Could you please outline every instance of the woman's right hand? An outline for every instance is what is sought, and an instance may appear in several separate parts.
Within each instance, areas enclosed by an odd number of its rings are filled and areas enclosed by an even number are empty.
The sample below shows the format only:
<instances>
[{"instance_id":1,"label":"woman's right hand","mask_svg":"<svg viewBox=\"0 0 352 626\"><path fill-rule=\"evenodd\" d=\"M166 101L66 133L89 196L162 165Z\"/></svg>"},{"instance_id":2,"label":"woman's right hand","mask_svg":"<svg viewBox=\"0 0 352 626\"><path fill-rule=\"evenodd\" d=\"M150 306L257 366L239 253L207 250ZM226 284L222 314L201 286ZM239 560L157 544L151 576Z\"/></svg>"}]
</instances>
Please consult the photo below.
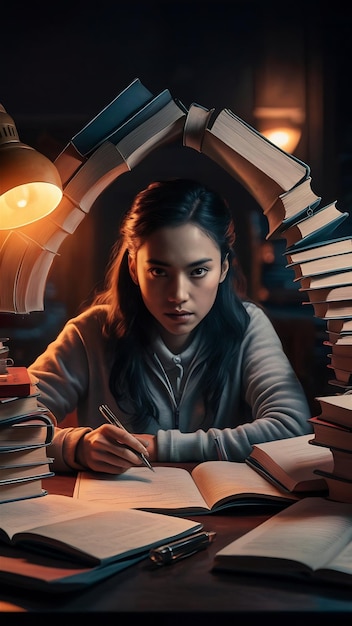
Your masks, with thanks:
<instances>
[{"instance_id":1,"label":"woman's right hand","mask_svg":"<svg viewBox=\"0 0 352 626\"><path fill-rule=\"evenodd\" d=\"M137 439L136 437L125 430L113 425L108 424L104 424L99 427L85 434L80 440L77 445L76 452L76 460L81 466L93 471L114 474L121 474L131 467L135 466L139 466L144 463L129 447L143 454L148 458L149 456L147 448L148 441L143 442L142 438Z\"/></svg>"}]
</instances>

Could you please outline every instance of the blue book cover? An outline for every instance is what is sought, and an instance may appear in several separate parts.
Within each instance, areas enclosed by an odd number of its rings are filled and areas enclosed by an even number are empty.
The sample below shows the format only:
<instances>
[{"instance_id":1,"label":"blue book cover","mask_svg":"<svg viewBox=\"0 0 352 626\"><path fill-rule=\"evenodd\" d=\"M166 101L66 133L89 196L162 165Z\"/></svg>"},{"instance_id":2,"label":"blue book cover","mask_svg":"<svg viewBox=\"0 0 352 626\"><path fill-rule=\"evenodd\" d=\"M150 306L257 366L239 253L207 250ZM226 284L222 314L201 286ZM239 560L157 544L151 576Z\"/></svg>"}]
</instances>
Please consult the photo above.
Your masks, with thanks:
<instances>
[{"instance_id":1,"label":"blue book cover","mask_svg":"<svg viewBox=\"0 0 352 626\"><path fill-rule=\"evenodd\" d=\"M154 96L141 82L137 77L108 105L96 116L78 133L72 138L71 142L81 155L86 155L99 145L130 117L147 104Z\"/></svg>"}]
</instances>

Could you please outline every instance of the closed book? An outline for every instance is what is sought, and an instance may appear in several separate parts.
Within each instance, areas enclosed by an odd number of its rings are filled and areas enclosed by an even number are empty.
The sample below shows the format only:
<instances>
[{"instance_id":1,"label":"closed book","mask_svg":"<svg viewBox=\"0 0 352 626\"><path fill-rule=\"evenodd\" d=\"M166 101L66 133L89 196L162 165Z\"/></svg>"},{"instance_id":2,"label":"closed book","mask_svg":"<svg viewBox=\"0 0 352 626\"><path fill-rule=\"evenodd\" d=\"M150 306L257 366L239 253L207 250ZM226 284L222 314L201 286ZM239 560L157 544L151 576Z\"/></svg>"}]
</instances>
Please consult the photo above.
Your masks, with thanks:
<instances>
[{"instance_id":1,"label":"closed book","mask_svg":"<svg viewBox=\"0 0 352 626\"><path fill-rule=\"evenodd\" d=\"M329 446L329 449L332 455L333 461L333 469L328 473L348 480L352 480L352 451L340 448Z\"/></svg>"},{"instance_id":2,"label":"closed book","mask_svg":"<svg viewBox=\"0 0 352 626\"><path fill-rule=\"evenodd\" d=\"M330 332L336 332L341 334L348 333L352 333L352 318L347 318L343 319L332 319L327 321L327 331Z\"/></svg>"},{"instance_id":3,"label":"closed book","mask_svg":"<svg viewBox=\"0 0 352 626\"><path fill-rule=\"evenodd\" d=\"M47 456L47 446L43 445L44 446L38 446L34 448L30 448L24 449L15 447L10 450L4 451L0 446L0 468L11 467L24 467L30 465L52 463L54 459Z\"/></svg>"},{"instance_id":4,"label":"closed book","mask_svg":"<svg viewBox=\"0 0 352 626\"><path fill-rule=\"evenodd\" d=\"M331 366L335 369L339 369L351 372L352 374L352 354L350 353L347 355L343 355L332 353L331 352L328 356L330 359Z\"/></svg>"},{"instance_id":5,"label":"closed book","mask_svg":"<svg viewBox=\"0 0 352 626\"><path fill-rule=\"evenodd\" d=\"M51 443L54 435L54 425L50 418L45 414L23 417L16 421L16 418L1 423L0 430L0 450L6 451L30 448L41 446L46 446Z\"/></svg>"},{"instance_id":6,"label":"closed book","mask_svg":"<svg viewBox=\"0 0 352 626\"><path fill-rule=\"evenodd\" d=\"M300 278L301 291L307 291L311 289L332 288L344 285L352 285L352 271L347 270L342 272L331 272L319 275L309 276Z\"/></svg>"},{"instance_id":7,"label":"closed book","mask_svg":"<svg viewBox=\"0 0 352 626\"><path fill-rule=\"evenodd\" d=\"M46 490L42 488L42 484L41 479L28 478L17 482L7 483L0 484L0 502L1 506L5 503L7 503L27 499L35 498L43 496L47 494Z\"/></svg>"},{"instance_id":8,"label":"closed book","mask_svg":"<svg viewBox=\"0 0 352 626\"><path fill-rule=\"evenodd\" d=\"M288 265L299 263L303 263L317 259L323 259L338 254L343 254L352 252L352 238L347 236L342 238L331 239L313 244L304 248L304 247L297 251L293 251L290 253L285 253L286 255Z\"/></svg>"},{"instance_id":9,"label":"closed book","mask_svg":"<svg viewBox=\"0 0 352 626\"><path fill-rule=\"evenodd\" d=\"M333 501L340 502L348 503L352 504L352 476L348 478L346 477L340 476L334 473L320 470L317 470L317 475L320 475L326 481L328 488L328 498Z\"/></svg>"},{"instance_id":10,"label":"closed book","mask_svg":"<svg viewBox=\"0 0 352 626\"><path fill-rule=\"evenodd\" d=\"M278 198L270 208L263 212L268 222L269 230L266 238L277 238L281 231L285 229L298 220L311 215L315 209L320 205L321 198L314 193L311 187L312 179L309 177L285 193L280 194Z\"/></svg>"},{"instance_id":11,"label":"closed book","mask_svg":"<svg viewBox=\"0 0 352 626\"><path fill-rule=\"evenodd\" d=\"M351 386L352 382L352 374L350 370L345 370L332 365L331 363L327 363L327 368L332 369L334 373L336 380L334 381L329 381L329 383L341 386L346 388Z\"/></svg>"},{"instance_id":12,"label":"closed book","mask_svg":"<svg viewBox=\"0 0 352 626\"><path fill-rule=\"evenodd\" d=\"M331 342L325 341L324 340L323 345L328 346L330 349L330 353L334 355L341 356L352 357L352 343L350 342L343 343L337 342L333 343ZM347 337L351 338L351 334L346 336Z\"/></svg>"},{"instance_id":13,"label":"closed book","mask_svg":"<svg viewBox=\"0 0 352 626\"><path fill-rule=\"evenodd\" d=\"M338 273L345 270L352 270L352 252L350 253L338 254L331 256L298 263L295 263L288 266L294 273L296 281L306 276L314 276L333 272Z\"/></svg>"},{"instance_id":14,"label":"closed book","mask_svg":"<svg viewBox=\"0 0 352 626\"><path fill-rule=\"evenodd\" d=\"M333 473L338 476L352 480L352 452L343 450L336 448L330 448L333 458Z\"/></svg>"},{"instance_id":15,"label":"closed book","mask_svg":"<svg viewBox=\"0 0 352 626\"><path fill-rule=\"evenodd\" d=\"M352 300L352 284L335 287L329 287L318 289L312 289L307 291L307 295L309 299L304 304L313 303L338 302Z\"/></svg>"},{"instance_id":16,"label":"closed book","mask_svg":"<svg viewBox=\"0 0 352 626\"><path fill-rule=\"evenodd\" d=\"M221 167L242 184L257 201L264 211L268 211L276 202L276 209L272 211L276 221L279 212L279 221L285 219L286 213L285 205L279 197L306 180L310 174L309 166L295 157L281 150L246 122L234 114L230 109L226 108L221 111L207 127L204 132L202 140L198 142L198 150L213 160ZM298 210L304 210L307 205L305 199ZM309 197L314 200L317 196L312 197L312 193L308 193Z\"/></svg>"},{"instance_id":17,"label":"closed book","mask_svg":"<svg viewBox=\"0 0 352 626\"><path fill-rule=\"evenodd\" d=\"M28 371L26 367L19 367L13 366L8 368L8 374L0 374L0 397L19 396L29 396L31 389L31 379Z\"/></svg>"},{"instance_id":18,"label":"closed book","mask_svg":"<svg viewBox=\"0 0 352 626\"><path fill-rule=\"evenodd\" d=\"M39 393L37 390L27 396L20 397L0 398L0 422L13 417L19 417L38 412L42 412L46 409L41 409L38 404Z\"/></svg>"},{"instance_id":19,"label":"closed book","mask_svg":"<svg viewBox=\"0 0 352 626\"><path fill-rule=\"evenodd\" d=\"M327 490L325 480L318 479L314 471L317 467L330 470L333 465L332 455L328 449L315 447L310 445L312 434L280 440L276 440L253 445L252 450L245 462L279 488L300 494L307 492Z\"/></svg>"},{"instance_id":20,"label":"closed book","mask_svg":"<svg viewBox=\"0 0 352 626\"><path fill-rule=\"evenodd\" d=\"M81 130L71 139L72 143L81 155L86 155L108 138L121 126L149 102L153 99L153 95L138 78L136 78L125 88L105 107Z\"/></svg>"},{"instance_id":21,"label":"closed book","mask_svg":"<svg viewBox=\"0 0 352 626\"><path fill-rule=\"evenodd\" d=\"M311 243L327 239L331 234L349 215L347 212L341 212L336 206L336 201L317 210L311 215L282 231L281 236L286 239L287 252L291 252L290 248L297 249L301 246L305 246L307 243Z\"/></svg>"},{"instance_id":22,"label":"closed book","mask_svg":"<svg viewBox=\"0 0 352 626\"><path fill-rule=\"evenodd\" d=\"M321 411L318 417L323 420L334 423L341 426L345 426L352 429L352 394L334 394L336 395L324 396L317 396L316 399L319 402Z\"/></svg>"},{"instance_id":23,"label":"closed book","mask_svg":"<svg viewBox=\"0 0 352 626\"><path fill-rule=\"evenodd\" d=\"M326 320L332 319L350 317L352 318L352 299L348 300L325 302L304 302L305 305L312 304L314 311L315 316Z\"/></svg>"},{"instance_id":24,"label":"closed book","mask_svg":"<svg viewBox=\"0 0 352 626\"><path fill-rule=\"evenodd\" d=\"M17 484L25 480L26 481L29 479L37 480L49 477L55 474L50 470L48 462L42 464L23 466L16 466L0 467L0 485L13 484ZM1 454L0 456L0 462L1 460Z\"/></svg>"},{"instance_id":25,"label":"closed book","mask_svg":"<svg viewBox=\"0 0 352 626\"><path fill-rule=\"evenodd\" d=\"M343 347L348 346L352 346L352 330L349 334L347 333L332 332L326 331L328 336L328 340L323 342L325 343L324 344L332 346L333 345L337 347L338 346Z\"/></svg>"},{"instance_id":26,"label":"closed book","mask_svg":"<svg viewBox=\"0 0 352 626\"><path fill-rule=\"evenodd\" d=\"M323 446L342 448L348 450L352 450L352 429L334 424L325 420L320 419L318 415L308 419L314 430L314 436L313 441L315 441Z\"/></svg>"}]
</instances>

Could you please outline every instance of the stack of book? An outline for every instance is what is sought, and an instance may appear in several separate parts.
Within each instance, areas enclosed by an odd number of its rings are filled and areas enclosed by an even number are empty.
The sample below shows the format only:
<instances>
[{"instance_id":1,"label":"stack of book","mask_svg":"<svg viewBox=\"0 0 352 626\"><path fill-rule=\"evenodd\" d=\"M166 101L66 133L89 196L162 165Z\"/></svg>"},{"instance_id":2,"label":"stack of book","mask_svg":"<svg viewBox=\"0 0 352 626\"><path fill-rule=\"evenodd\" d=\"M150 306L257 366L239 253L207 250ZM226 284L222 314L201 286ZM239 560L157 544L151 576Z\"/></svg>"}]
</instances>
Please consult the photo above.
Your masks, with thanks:
<instances>
[{"instance_id":1,"label":"stack of book","mask_svg":"<svg viewBox=\"0 0 352 626\"><path fill-rule=\"evenodd\" d=\"M335 378L329 382L345 387L349 386L352 369L352 343L346 338L347 330L352 335L352 237L331 238L334 232L350 214L337 209L335 201L320 208L321 198L312 190L309 166L293 156L281 150L250 126L227 109L222 110L211 125L210 119L213 112L193 103L189 110L184 131L184 144L210 157L242 183L260 205L268 223L267 239L286 239L285 254L288 262L287 267L293 269L295 282L300 281L300 291L307 291L307 300L303 303L313 305L315 316L327 321L329 331L337 320L342 324L333 341L329 334L331 350L329 367L334 370Z\"/></svg>"},{"instance_id":2,"label":"stack of book","mask_svg":"<svg viewBox=\"0 0 352 626\"><path fill-rule=\"evenodd\" d=\"M329 498L336 501L352 503L352 394L346 393L331 396L317 397L321 408L320 414L311 418L310 421L314 430L314 437L310 443L321 447L330 449L333 461L332 468L316 468L315 473L324 478L328 487Z\"/></svg>"},{"instance_id":3,"label":"stack of book","mask_svg":"<svg viewBox=\"0 0 352 626\"><path fill-rule=\"evenodd\" d=\"M330 360L327 367L333 370L334 376L329 382L346 390L351 387L352 363L352 239L348 237L341 238L320 243L309 248L287 253L288 266L293 269L295 276L295 281L301 281L301 289L306 291L308 298L303 304L311 304L314 308L314 312L316 316L326 320L328 337L324 344L330 349L328 356Z\"/></svg>"},{"instance_id":4,"label":"stack of book","mask_svg":"<svg viewBox=\"0 0 352 626\"><path fill-rule=\"evenodd\" d=\"M0 376L0 503L46 495L46 491L42 487L42 479L54 475L49 466L54 460L47 456L47 446L52 440L54 432L54 427L47 410L40 407L38 403L39 391L35 380L28 375L27 367L8 367L8 373Z\"/></svg>"}]
</instances>

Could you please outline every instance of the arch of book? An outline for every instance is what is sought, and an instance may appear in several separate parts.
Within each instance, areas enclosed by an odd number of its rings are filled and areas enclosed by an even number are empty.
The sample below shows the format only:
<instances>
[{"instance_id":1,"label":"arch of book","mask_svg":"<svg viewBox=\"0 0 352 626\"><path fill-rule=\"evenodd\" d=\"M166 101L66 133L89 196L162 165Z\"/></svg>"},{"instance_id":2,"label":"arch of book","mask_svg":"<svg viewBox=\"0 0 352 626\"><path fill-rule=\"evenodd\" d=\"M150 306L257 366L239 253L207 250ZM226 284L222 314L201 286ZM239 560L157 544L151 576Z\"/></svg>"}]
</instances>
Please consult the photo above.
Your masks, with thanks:
<instances>
[{"instance_id":1,"label":"arch of book","mask_svg":"<svg viewBox=\"0 0 352 626\"><path fill-rule=\"evenodd\" d=\"M309 166L273 144L229 109L218 112L193 103L188 109L166 90L154 97L137 78L126 88L70 141L55 161L63 183L63 198L56 210L41 221L40 228L34 223L17 230L7 231L0 229L0 274L6 277L6 288L0 290L0 311L20 313L43 310L45 286L51 265L64 239L75 230L88 213L97 197L122 174L130 171L152 151L173 141L208 156L242 184L258 203L268 223L268 238L286 238L286 254L289 266L294 269L295 280L301 282L300 290L305 291L316 316L327 321L328 343L331 347L330 366L336 377L330 382L348 391L352 367L352 237L331 238L334 231L349 214L338 210L335 202L320 208L321 199L312 190Z\"/></svg>"}]
</instances>

